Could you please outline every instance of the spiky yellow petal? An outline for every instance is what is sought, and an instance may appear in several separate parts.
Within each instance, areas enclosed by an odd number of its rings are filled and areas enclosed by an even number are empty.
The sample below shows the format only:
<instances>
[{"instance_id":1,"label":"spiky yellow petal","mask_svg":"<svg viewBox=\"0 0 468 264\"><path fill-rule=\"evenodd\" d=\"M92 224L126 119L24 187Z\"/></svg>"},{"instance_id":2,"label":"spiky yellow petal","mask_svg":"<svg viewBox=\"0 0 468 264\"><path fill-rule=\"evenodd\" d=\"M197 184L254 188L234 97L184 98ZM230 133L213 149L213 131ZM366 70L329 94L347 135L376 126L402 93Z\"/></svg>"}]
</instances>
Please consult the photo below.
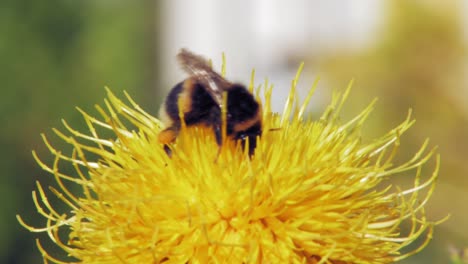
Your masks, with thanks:
<instances>
[{"instance_id":1,"label":"spiky yellow petal","mask_svg":"<svg viewBox=\"0 0 468 264\"><path fill-rule=\"evenodd\" d=\"M44 136L44 142L56 159L52 165L46 165L33 153L39 165L54 176L61 190L50 188L51 192L70 208L69 214L59 214L49 202L41 184L37 183L37 192L33 192L33 199L39 213L48 220L45 228L30 227L18 216L20 223L33 232L47 232L51 240L81 263L390 263L404 258L422 249L431 237L434 223L426 220L425 205L433 192L439 168L439 157L426 141L412 159L402 164L393 164L400 147L400 138L414 123L410 113L402 123L383 136L367 144L360 136L362 126L374 106L374 101L351 121L341 123L339 113L349 93L349 89L343 94L336 94L322 116L316 121L304 116L313 88L303 104L297 103L294 89L297 76L281 116L270 112L271 88L266 84L264 88L263 113L264 131L252 158L235 142L226 142L220 152L211 130L199 127L183 127L170 158L158 143L157 136L161 129L160 121L144 111L127 95L128 103L124 103L109 90L103 107L96 107L102 118L96 118L79 109L89 129L87 133L74 130L64 121L67 132L53 131L63 140L73 146L73 153L68 156L55 149ZM384 180L403 173L414 176L414 186L408 189L394 188ZM59 170L59 162L71 163L75 169L75 175L67 175ZM405 251L405 247L426 234L427 240L412 252ZM436 162L431 175L423 177L421 168L431 159ZM38 242L38 246L46 261L63 263L49 255ZM69 230L68 241L61 242L58 232ZM70 183L78 185L82 191L78 193L69 190ZM409 222L409 233L401 233L400 226ZM100 136L110 131L114 135L109 138Z\"/></svg>"}]
</instances>

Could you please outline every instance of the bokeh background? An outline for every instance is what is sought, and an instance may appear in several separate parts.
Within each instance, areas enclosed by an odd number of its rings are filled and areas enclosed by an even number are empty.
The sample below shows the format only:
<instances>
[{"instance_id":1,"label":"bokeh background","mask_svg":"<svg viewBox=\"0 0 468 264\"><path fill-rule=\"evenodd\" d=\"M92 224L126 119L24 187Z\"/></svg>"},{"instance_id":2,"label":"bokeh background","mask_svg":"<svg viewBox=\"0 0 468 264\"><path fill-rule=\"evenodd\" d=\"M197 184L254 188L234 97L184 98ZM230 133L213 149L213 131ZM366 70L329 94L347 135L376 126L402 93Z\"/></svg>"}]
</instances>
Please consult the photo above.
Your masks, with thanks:
<instances>
[{"instance_id":1,"label":"bokeh background","mask_svg":"<svg viewBox=\"0 0 468 264\"><path fill-rule=\"evenodd\" d=\"M32 202L31 193L38 179L44 186L53 185L52 178L36 164L31 155L33 148L47 163L49 155L41 140L40 133L52 134L51 127L62 128L61 119L65 119L76 129L85 129L76 106L95 114L94 105L102 103L105 96L105 85L121 96L124 89L147 111L156 115L160 104L167 90L184 76L173 57L182 46L213 59L216 68L221 64L221 53L225 51L228 61L227 76L232 80L249 83L252 68L256 68L256 83L260 84L266 77L275 86L274 99L276 110L280 109L299 64L305 61L305 68L299 84L299 94L304 94L318 75L321 79L310 111L317 116L327 103L333 90L343 90L353 78L354 86L343 116L344 120L356 114L374 98L379 97L378 105L365 128L367 140L380 135L405 119L409 107L413 109L416 124L403 139L404 151L402 159L410 157L428 136L432 146L438 145L443 160L437 188L427 212L430 219L437 220L451 214L450 219L437 227L433 241L423 252L400 263L451 263L450 258L468 246L468 111L468 2L462 0L430 1L386 1L364 0L358 1L258 0L254 1L182 0L153 1L147 0L51 0L45 1L23 0L1 0L0 5L0 169L0 263L41 263L41 258L33 240L38 237L48 250L56 250L44 234L31 234L18 224L15 215L20 213L30 225L45 226ZM54 140L55 147L67 149L58 140ZM402 177L401 184L409 180Z\"/></svg>"}]
</instances>

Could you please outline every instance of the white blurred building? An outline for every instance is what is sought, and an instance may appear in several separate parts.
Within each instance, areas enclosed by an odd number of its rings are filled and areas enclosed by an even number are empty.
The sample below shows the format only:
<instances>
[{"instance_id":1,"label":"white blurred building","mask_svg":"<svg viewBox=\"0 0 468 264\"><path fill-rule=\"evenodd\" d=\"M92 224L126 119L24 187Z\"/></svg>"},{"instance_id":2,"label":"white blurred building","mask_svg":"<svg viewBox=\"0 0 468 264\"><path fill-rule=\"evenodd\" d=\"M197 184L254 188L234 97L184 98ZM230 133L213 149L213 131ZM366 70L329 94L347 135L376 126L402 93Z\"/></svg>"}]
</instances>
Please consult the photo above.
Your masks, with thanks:
<instances>
[{"instance_id":1,"label":"white blurred building","mask_svg":"<svg viewBox=\"0 0 468 264\"><path fill-rule=\"evenodd\" d=\"M160 9L161 47L164 53L158 55L157 61L161 64L163 70L161 83L167 90L185 76L176 63L175 56L179 49L184 47L212 59L215 67L219 69L221 62L221 53L225 51L227 58L227 78L234 81L249 83L252 68L256 69L256 85L261 84L266 77L275 85L275 111L279 111L301 60L308 59L299 86L299 95L304 94L320 73L314 70L313 57L345 48L354 49L365 49L377 39L380 27L385 20L387 2L371 0L348 1L330 0L326 1L296 0L240 0L236 1L220 0L163 0L160 4ZM449 1L457 6L463 20L465 38L468 44L468 1ZM314 99L319 101L320 93L328 89L318 89ZM429 5L445 4L443 2L427 1ZM321 79L319 86L326 86L326 80ZM464 91L457 91L457 94L468 94L468 88ZM322 106L317 102L311 105ZM335 89L344 87L331 87ZM460 105L466 106L464 102Z\"/></svg>"}]
</instances>

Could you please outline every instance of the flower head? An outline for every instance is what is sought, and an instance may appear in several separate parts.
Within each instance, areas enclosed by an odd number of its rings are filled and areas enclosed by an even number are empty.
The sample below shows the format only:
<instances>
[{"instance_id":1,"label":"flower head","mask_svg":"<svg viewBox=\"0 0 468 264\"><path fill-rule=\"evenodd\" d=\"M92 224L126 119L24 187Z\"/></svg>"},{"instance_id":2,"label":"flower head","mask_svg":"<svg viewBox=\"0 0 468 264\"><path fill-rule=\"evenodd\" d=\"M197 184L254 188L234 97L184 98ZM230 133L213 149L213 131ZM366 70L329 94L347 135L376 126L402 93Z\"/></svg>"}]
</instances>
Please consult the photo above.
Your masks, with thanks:
<instances>
[{"instance_id":1,"label":"flower head","mask_svg":"<svg viewBox=\"0 0 468 264\"><path fill-rule=\"evenodd\" d=\"M105 108L97 107L102 118L96 118L80 110L89 128L88 132L78 132L64 122L67 134L54 130L57 135L74 148L69 157L53 147L44 135L44 141L55 158L53 165L46 165L34 154L41 167L55 177L60 189L49 189L71 209L68 214L59 214L49 202L41 184L37 183L38 192L32 192L38 211L48 220L44 228L29 227L18 217L20 223L33 232L47 232L52 240L80 263L390 263L404 258L422 249L431 238L434 223L426 219L424 208L433 191L439 167L439 159L434 150L427 150L428 142L407 162L395 165L393 160L400 147L400 137L414 122L409 115L402 123L383 136L365 144L360 135L361 127L373 108L373 102L352 120L342 123L339 118L339 113L350 89L343 94L336 94L322 116L317 121L304 116L313 88L303 103L298 103L295 96L296 77L282 114L272 114L270 105L271 87L264 87L263 114L263 134L252 157L238 144L228 141L219 150L212 131L201 127L182 127L170 158L156 139L162 126L159 120L143 110L127 95L128 103L124 103L109 90ZM393 188L383 181L396 175L413 171L415 185L408 189ZM426 177L421 176L422 166L432 159L436 161L432 174ZM66 175L58 169L61 162L71 163L75 169L74 175ZM426 240L413 251L407 252L404 248L425 234ZM45 260L61 263L45 251L37 241ZM69 184L76 184L83 190L77 194L69 190ZM408 222L411 228L406 234L401 233L400 226ZM68 232L68 241L60 241L58 232ZM114 134L110 139L101 136L106 129Z\"/></svg>"}]
</instances>

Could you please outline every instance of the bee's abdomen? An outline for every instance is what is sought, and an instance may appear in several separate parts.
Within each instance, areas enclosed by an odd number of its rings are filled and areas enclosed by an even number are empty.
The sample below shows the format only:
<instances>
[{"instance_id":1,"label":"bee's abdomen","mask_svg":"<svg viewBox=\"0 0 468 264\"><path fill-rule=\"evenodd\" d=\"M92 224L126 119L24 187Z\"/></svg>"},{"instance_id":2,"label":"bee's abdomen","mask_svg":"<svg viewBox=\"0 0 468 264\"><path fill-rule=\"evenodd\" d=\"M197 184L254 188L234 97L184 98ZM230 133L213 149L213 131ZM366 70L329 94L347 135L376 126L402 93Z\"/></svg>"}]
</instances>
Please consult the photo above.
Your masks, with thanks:
<instances>
[{"instance_id":1,"label":"bee's abdomen","mask_svg":"<svg viewBox=\"0 0 468 264\"><path fill-rule=\"evenodd\" d=\"M192 125L207 121L213 115L213 111L218 111L219 107L217 105L202 85L189 78L178 84L171 90L166 101L165 107L168 116L172 119L180 123L179 112L179 108L181 109L184 115L184 120L187 125Z\"/></svg>"},{"instance_id":2,"label":"bee's abdomen","mask_svg":"<svg viewBox=\"0 0 468 264\"><path fill-rule=\"evenodd\" d=\"M198 83L194 83L191 89L191 110L185 113L185 121L188 125L192 124L196 124L202 122L209 123L216 122L217 116L219 116L220 110L218 105L211 96L202 85Z\"/></svg>"},{"instance_id":3,"label":"bee's abdomen","mask_svg":"<svg viewBox=\"0 0 468 264\"><path fill-rule=\"evenodd\" d=\"M164 107L167 116L174 120L179 120L179 116L178 101L179 95L182 93L183 89L184 82L180 82L173 87L167 96Z\"/></svg>"}]
</instances>

